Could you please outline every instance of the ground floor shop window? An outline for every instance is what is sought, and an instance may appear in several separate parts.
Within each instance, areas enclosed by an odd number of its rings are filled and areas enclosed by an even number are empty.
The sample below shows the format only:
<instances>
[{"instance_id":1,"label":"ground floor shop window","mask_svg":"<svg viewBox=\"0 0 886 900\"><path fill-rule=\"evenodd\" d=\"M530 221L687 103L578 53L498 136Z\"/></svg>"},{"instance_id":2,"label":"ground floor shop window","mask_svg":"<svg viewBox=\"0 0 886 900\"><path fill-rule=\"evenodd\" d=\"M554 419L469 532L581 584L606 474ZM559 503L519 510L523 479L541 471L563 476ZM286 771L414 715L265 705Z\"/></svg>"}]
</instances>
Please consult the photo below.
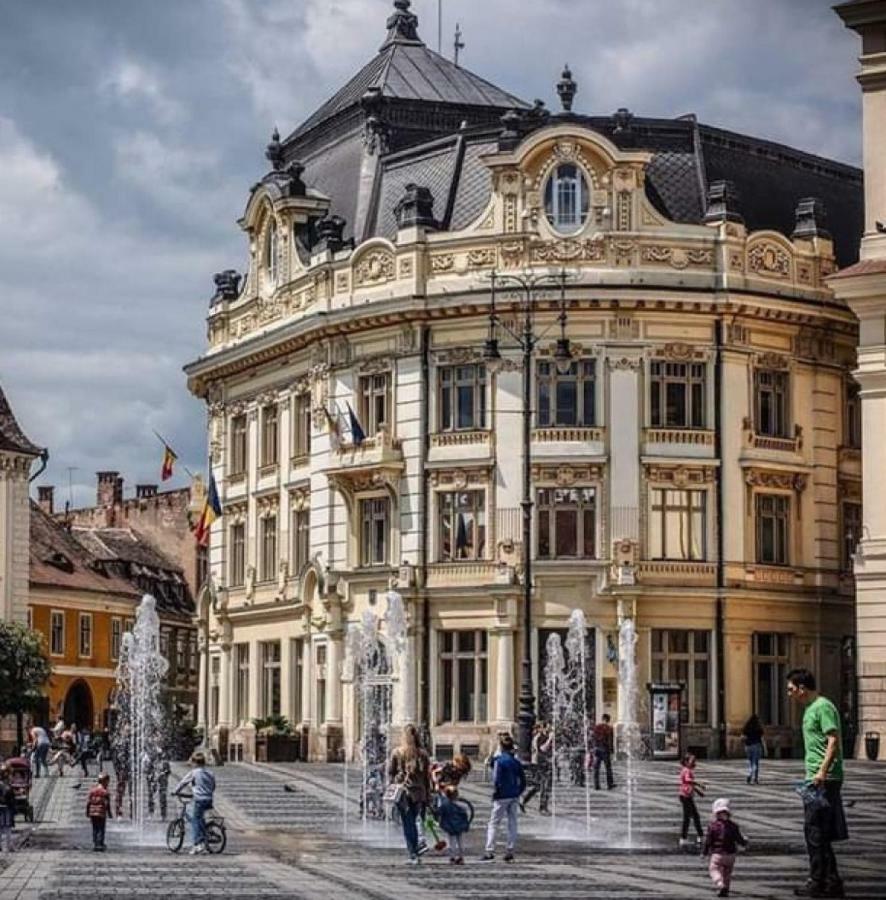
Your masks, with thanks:
<instances>
[{"instance_id":1,"label":"ground floor shop window","mask_svg":"<svg viewBox=\"0 0 886 900\"><path fill-rule=\"evenodd\" d=\"M281 649L279 640L261 643L262 665L262 695L261 702L262 716L267 717L280 715L280 705Z\"/></svg>"},{"instance_id":2,"label":"ground floor shop window","mask_svg":"<svg viewBox=\"0 0 886 900\"><path fill-rule=\"evenodd\" d=\"M487 631L441 631L438 636L439 662L439 685L438 722L484 722L487 718L488 700Z\"/></svg>"},{"instance_id":3,"label":"ground floor shop window","mask_svg":"<svg viewBox=\"0 0 886 900\"><path fill-rule=\"evenodd\" d=\"M764 725L776 726L789 724L786 695L786 676L789 669L789 635L776 633L754 633L753 638L753 659L754 699L755 711Z\"/></svg>"},{"instance_id":4,"label":"ground floor shop window","mask_svg":"<svg viewBox=\"0 0 886 900\"><path fill-rule=\"evenodd\" d=\"M652 682L679 682L685 686L681 696L681 723L689 725L710 725L711 662L710 632L702 630L653 629L652 634Z\"/></svg>"}]
</instances>

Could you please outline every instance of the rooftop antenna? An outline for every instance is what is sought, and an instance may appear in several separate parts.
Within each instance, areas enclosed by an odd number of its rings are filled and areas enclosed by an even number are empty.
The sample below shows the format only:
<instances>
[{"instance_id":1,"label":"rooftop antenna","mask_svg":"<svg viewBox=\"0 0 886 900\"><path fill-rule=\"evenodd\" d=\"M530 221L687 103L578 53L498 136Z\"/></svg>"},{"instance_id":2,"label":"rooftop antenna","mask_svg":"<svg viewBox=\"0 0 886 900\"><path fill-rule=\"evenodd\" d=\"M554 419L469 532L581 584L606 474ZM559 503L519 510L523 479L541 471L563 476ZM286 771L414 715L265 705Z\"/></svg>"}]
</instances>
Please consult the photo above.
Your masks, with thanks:
<instances>
[{"instance_id":1,"label":"rooftop antenna","mask_svg":"<svg viewBox=\"0 0 886 900\"><path fill-rule=\"evenodd\" d=\"M459 54L460 50L464 49L465 45L462 40L462 34L459 23L457 23L456 27L454 43L454 63L457 68L459 64Z\"/></svg>"}]
</instances>

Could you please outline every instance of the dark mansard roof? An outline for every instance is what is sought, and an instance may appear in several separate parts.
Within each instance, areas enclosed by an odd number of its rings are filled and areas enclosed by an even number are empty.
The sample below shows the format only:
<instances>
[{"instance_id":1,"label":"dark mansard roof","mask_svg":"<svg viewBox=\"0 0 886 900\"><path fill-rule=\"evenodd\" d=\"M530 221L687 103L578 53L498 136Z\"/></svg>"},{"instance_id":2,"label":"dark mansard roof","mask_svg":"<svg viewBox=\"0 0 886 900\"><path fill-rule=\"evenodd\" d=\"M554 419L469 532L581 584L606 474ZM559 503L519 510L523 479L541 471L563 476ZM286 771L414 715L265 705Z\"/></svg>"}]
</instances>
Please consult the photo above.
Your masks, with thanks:
<instances>
[{"instance_id":1,"label":"dark mansard roof","mask_svg":"<svg viewBox=\"0 0 886 900\"><path fill-rule=\"evenodd\" d=\"M0 449L28 455L38 456L44 451L28 439L20 427L14 415L2 388L0 386Z\"/></svg>"},{"instance_id":2,"label":"dark mansard roof","mask_svg":"<svg viewBox=\"0 0 886 900\"><path fill-rule=\"evenodd\" d=\"M828 213L824 226L833 236L838 264L842 267L855 263L863 227L862 173L859 169L781 145L698 123L693 116L670 119L639 117L622 110L612 116L548 115L441 57L422 44L409 0L397 0L388 24L388 36L378 55L280 145L286 163L304 163L303 183L331 199L330 213L346 220L345 235L359 241L375 236L393 237L396 233L394 209L409 183L431 188L434 214L443 229L462 229L483 210L491 191L491 178L480 157L497 149L503 113L517 109L523 136L546 124L570 123L602 133L621 148L651 151L646 188L651 201L667 218L680 223L702 223L705 213L708 184L721 180L733 181L739 196L737 209L750 230L772 229L790 236L799 199L816 196Z\"/></svg>"}]
</instances>

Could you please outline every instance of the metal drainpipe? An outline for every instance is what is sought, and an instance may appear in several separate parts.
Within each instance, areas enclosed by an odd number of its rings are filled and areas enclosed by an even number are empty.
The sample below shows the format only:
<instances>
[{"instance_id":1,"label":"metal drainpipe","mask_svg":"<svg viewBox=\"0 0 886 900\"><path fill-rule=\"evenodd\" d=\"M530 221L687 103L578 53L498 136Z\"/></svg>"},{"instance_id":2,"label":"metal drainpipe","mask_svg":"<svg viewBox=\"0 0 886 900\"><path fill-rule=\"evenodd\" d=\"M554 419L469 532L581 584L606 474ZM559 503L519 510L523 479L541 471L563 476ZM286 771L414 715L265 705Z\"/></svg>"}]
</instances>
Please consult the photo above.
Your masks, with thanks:
<instances>
[{"instance_id":1,"label":"metal drainpipe","mask_svg":"<svg viewBox=\"0 0 886 900\"><path fill-rule=\"evenodd\" d=\"M430 326L424 325L421 332L421 384L420 407L420 431L422 436L419 448L419 469L421 481L421 488L419 496L419 570L416 586L422 599L422 656L420 680L420 697L422 729L426 737L430 739L430 609L427 588L427 555L428 509L428 480L426 464L429 446L429 399L430 367L429 360Z\"/></svg>"},{"instance_id":2,"label":"metal drainpipe","mask_svg":"<svg viewBox=\"0 0 886 900\"><path fill-rule=\"evenodd\" d=\"M716 507L718 516L717 537L717 567L716 628L717 652L716 660L717 672L718 718L718 749L720 758L725 758L727 754L727 745L725 703L725 682L724 599L723 593L725 585L724 542L724 529L725 521L723 497L722 420L723 392L722 353L724 324L722 315L718 315L715 334L715 455L720 464L716 469Z\"/></svg>"}]
</instances>

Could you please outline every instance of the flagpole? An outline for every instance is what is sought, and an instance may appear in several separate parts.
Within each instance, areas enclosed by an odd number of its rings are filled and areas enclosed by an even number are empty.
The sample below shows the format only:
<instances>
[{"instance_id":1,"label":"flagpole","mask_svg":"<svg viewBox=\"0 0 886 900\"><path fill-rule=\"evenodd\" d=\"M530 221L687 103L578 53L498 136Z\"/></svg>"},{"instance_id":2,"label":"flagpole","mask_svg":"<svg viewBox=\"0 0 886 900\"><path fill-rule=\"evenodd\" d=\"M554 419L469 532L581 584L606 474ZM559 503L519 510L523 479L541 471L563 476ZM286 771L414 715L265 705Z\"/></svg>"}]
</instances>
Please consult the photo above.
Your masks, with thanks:
<instances>
[{"instance_id":1,"label":"flagpole","mask_svg":"<svg viewBox=\"0 0 886 900\"><path fill-rule=\"evenodd\" d=\"M153 433L166 449L172 450L171 446L168 441L159 434L155 429L151 429ZM188 474L191 479L195 477L193 472L190 471L187 466L182 463L181 468ZM178 460L178 456L176 454L176 460Z\"/></svg>"}]
</instances>

